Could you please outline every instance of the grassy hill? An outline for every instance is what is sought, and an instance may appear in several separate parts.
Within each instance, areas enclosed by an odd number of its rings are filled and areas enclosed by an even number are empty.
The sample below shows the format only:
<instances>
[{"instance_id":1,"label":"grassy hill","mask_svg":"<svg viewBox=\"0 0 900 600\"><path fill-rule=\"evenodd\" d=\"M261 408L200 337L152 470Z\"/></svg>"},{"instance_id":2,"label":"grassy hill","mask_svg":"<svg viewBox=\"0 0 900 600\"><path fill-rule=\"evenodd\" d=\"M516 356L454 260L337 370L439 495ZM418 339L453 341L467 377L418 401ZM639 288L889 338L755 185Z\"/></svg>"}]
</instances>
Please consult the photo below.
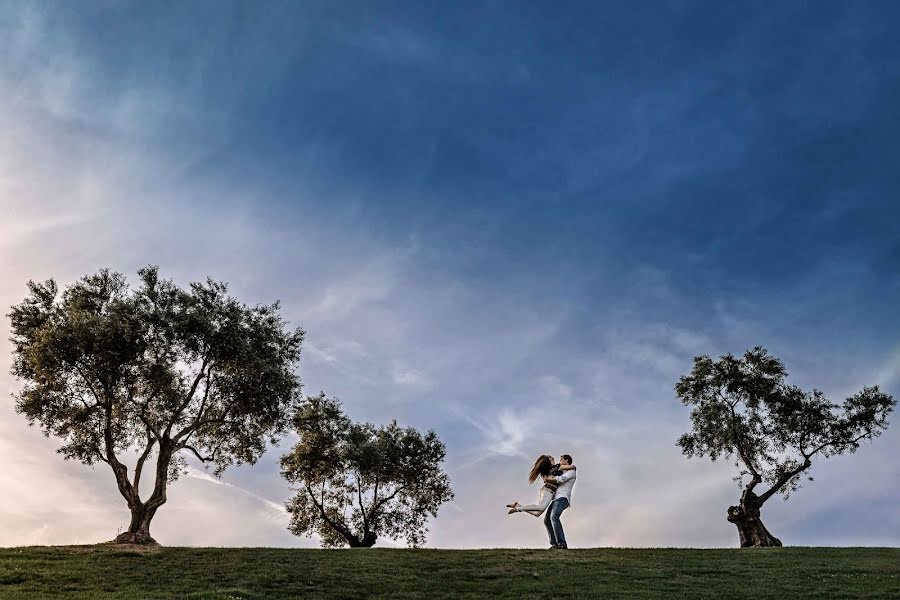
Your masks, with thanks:
<instances>
[{"instance_id":1,"label":"grassy hill","mask_svg":"<svg viewBox=\"0 0 900 600\"><path fill-rule=\"evenodd\" d=\"M0 549L0 599L9 600L44 598L91 599L174 599L244 600L300 598L544 598L552 591L554 598L841 598L900 598L900 548L799 548L730 550L642 549L528 550L346 550L338 551L271 549L167 548L148 550L103 546L77 547L33 547Z\"/></svg>"}]
</instances>

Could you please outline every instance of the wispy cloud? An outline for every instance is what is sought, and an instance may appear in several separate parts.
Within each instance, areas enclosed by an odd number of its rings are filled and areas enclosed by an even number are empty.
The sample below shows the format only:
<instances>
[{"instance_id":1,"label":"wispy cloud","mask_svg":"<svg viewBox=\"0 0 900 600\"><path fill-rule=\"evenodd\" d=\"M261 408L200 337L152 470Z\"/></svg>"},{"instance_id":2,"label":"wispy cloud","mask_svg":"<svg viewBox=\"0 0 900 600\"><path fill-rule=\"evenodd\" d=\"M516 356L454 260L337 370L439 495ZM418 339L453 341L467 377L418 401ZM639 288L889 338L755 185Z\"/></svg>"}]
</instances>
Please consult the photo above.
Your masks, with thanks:
<instances>
[{"instance_id":1,"label":"wispy cloud","mask_svg":"<svg viewBox=\"0 0 900 600\"><path fill-rule=\"evenodd\" d=\"M266 510L266 514L280 523L284 522L284 517L287 513L285 506L270 500L240 486L222 480L194 467L188 467L186 476L190 477L213 484L229 488L237 491L259 502Z\"/></svg>"},{"instance_id":2,"label":"wispy cloud","mask_svg":"<svg viewBox=\"0 0 900 600\"><path fill-rule=\"evenodd\" d=\"M485 453L507 456L524 456L523 447L537 423L535 412L531 410L532 418L519 414L512 408L507 407L500 410L498 414L493 418L482 416L475 417L466 415L465 419L485 436L484 449Z\"/></svg>"}]
</instances>

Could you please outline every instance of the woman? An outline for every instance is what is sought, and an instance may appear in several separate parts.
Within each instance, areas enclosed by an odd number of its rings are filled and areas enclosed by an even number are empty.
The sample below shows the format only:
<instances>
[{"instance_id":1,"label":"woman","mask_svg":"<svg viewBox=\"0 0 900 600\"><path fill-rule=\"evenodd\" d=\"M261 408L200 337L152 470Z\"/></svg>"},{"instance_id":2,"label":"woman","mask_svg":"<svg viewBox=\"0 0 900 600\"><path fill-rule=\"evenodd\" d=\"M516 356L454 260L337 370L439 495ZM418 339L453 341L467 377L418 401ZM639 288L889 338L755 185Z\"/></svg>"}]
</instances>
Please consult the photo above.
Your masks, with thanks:
<instances>
[{"instance_id":1,"label":"woman","mask_svg":"<svg viewBox=\"0 0 900 600\"><path fill-rule=\"evenodd\" d=\"M508 515L517 512L526 512L536 517L540 516L552 502L556 486L545 481L547 477L559 475L565 470L575 469L574 465L561 466L555 463L554 458L548 455L541 455L535 462L529 475L529 483L533 483L540 477L543 484L540 488L538 502L534 504L524 505L515 502L505 505L509 508Z\"/></svg>"}]
</instances>

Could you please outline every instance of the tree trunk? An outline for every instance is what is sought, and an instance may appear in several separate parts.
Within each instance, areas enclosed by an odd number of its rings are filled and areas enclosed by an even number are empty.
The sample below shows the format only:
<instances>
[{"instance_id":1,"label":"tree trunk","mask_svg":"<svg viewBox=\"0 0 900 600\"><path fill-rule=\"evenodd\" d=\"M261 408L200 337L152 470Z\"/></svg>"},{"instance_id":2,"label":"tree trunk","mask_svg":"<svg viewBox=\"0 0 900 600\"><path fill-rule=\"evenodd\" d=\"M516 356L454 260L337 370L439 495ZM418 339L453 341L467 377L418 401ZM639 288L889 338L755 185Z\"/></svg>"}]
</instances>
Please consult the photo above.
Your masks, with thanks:
<instances>
[{"instance_id":1,"label":"tree trunk","mask_svg":"<svg viewBox=\"0 0 900 600\"><path fill-rule=\"evenodd\" d=\"M158 508L166 502L166 494L169 466L171 462L172 452L167 444L160 443L160 449L156 467L156 478L153 493L146 502L142 502L138 495L140 491L132 486L133 493L130 499L126 495L131 513L131 518L128 530L115 537L114 543L150 545L159 545L150 534L150 524Z\"/></svg>"},{"instance_id":2,"label":"tree trunk","mask_svg":"<svg viewBox=\"0 0 900 600\"><path fill-rule=\"evenodd\" d=\"M782 543L767 530L761 519L760 514L761 505L758 501L758 497L751 490L744 490L739 505L729 507L727 514L727 520L735 525L738 530L741 547L781 547Z\"/></svg>"},{"instance_id":3,"label":"tree trunk","mask_svg":"<svg viewBox=\"0 0 900 600\"><path fill-rule=\"evenodd\" d=\"M150 545L159 545L150 534L150 524L152 519L156 512L155 508L148 509L145 504L142 504L131 508L131 519L128 530L122 533L115 538L115 543Z\"/></svg>"},{"instance_id":4,"label":"tree trunk","mask_svg":"<svg viewBox=\"0 0 900 600\"><path fill-rule=\"evenodd\" d=\"M344 536L351 548L370 548L374 546L378 537L374 532L366 531L361 539L354 535Z\"/></svg>"}]
</instances>

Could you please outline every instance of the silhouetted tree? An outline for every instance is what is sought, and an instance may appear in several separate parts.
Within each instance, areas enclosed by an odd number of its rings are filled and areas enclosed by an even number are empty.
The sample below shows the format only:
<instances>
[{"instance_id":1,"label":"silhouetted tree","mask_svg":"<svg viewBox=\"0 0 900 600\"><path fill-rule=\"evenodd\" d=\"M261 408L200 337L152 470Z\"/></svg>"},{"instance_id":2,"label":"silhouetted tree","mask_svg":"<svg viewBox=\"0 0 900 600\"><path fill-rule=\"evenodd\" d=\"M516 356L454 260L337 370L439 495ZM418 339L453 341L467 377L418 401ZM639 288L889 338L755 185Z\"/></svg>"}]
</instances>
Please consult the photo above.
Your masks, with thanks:
<instances>
[{"instance_id":1,"label":"silhouetted tree","mask_svg":"<svg viewBox=\"0 0 900 600\"><path fill-rule=\"evenodd\" d=\"M422 545L427 532L426 521L429 516L435 516L440 505L453 499L448 476L440 469L446 449L433 430L423 434L412 428L400 428L394 420L390 425L378 427L368 423L354 423L344 414L337 400L326 398L324 394L307 398L293 420L299 439L293 450L281 457L282 475L297 487L295 497L286 504L291 517L289 530L296 535L320 535L322 547L372 547L380 535L406 539L410 546Z\"/></svg>"},{"instance_id":2,"label":"silhouetted tree","mask_svg":"<svg viewBox=\"0 0 900 600\"><path fill-rule=\"evenodd\" d=\"M139 270L140 287L130 290L123 275L105 270L83 278L59 294L56 282L28 283L29 295L10 312L14 350L13 374L25 383L16 396L16 410L46 433L64 439L59 451L67 459L108 464L132 514L128 530L117 537L117 542L155 543L149 532L152 518L166 500L167 485L185 468L185 452L214 467L217 477L231 463L254 463L274 436L284 432L299 401L300 382L292 370L298 360L303 330L287 331L276 304L250 308L227 295L226 285L210 280L183 289L159 277L155 266ZM140 486L147 460L156 453L152 493L142 500ZM123 452L139 451L132 474L122 460Z\"/></svg>"},{"instance_id":3,"label":"silhouetted tree","mask_svg":"<svg viewBox=\"0 0 900 600\"><path fill-rule=\"evenodd\" d=\"M688 457L709 456L713 461L722 458L734 461L740 472L735 479L742 484L748 478L738 505L729 507L726 518L738 528L741 546L782 546L781 542L766 529L759 515L764 503L775 494L781 494L786 498L798 488L804 476L811 480L808 473L814 458L831 456L855 451L863 440L870 440L880 435L887 426L887 419L895 404L893 398L874 387L866 387L839 406L830 402L817 390L807 392L785 383L786 370L781 361L758 346L738 358L728 354L715 361L707 356L696 357L691 373L680 378L675 387L676 394L684 404L691 407L692 430L679 438L678 444ZM756 487L764 483L768 488L757 496Z\"/></svg>"}]
</instances>

